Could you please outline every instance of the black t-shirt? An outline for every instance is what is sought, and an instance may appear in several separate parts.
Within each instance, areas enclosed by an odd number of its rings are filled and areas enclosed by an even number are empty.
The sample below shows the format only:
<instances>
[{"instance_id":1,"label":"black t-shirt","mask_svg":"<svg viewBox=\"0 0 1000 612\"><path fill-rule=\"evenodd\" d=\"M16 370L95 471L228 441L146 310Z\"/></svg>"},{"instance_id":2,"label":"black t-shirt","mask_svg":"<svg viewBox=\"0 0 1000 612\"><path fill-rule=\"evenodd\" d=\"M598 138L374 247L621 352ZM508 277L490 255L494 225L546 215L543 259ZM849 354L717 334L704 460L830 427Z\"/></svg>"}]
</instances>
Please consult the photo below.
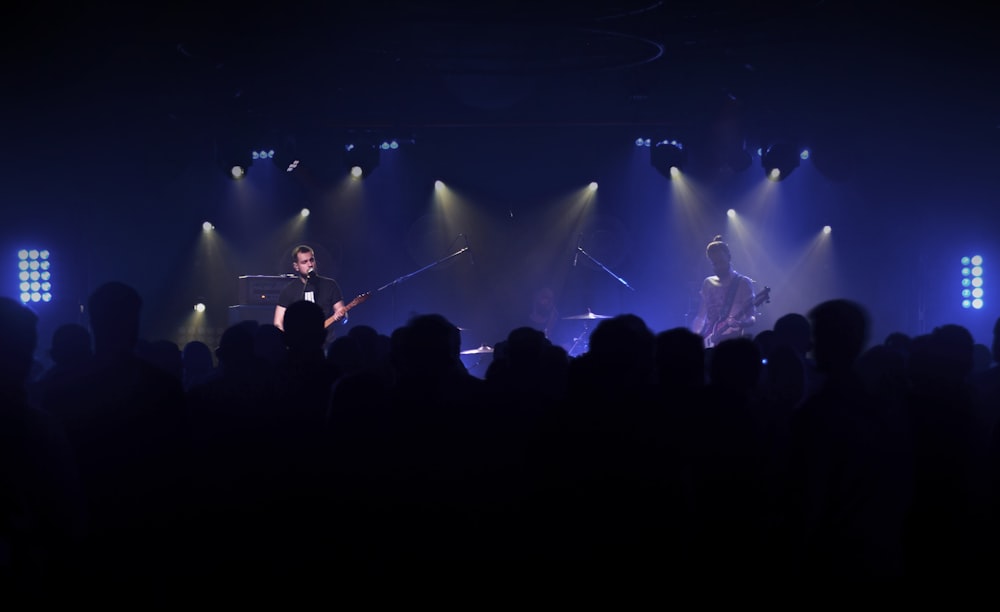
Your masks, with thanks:
<instances>
[{"instance_id":1,"label":"black t-shirt","mask_svg":"<svg viewBox=\"0 0 1000 612\"><path fill-rule=\"evenodd\" d=\"M325 319L333 315L333 305L344 298L341 289L334 279L316 275L305 284L298 278L290 282L281 292L278 299L278 305L286 308L296 301L304 300L314 302L322 308Z\"/></svg>"}]
</instances>

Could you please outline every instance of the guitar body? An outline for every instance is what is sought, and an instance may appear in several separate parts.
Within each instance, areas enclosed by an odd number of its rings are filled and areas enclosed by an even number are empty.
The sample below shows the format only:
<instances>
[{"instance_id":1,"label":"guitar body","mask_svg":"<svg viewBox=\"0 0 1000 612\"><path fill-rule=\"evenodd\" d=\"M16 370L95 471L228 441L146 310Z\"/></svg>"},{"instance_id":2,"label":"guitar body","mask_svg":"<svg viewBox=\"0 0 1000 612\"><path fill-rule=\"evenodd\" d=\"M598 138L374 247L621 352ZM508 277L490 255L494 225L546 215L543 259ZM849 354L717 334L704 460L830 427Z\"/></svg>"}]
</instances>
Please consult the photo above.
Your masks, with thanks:
<instances>
[{"instance_id":1,"label":"guitar body","mask_svg":"<svg viewBox=\"0 0 1000 612\"><path fill-rule=\"evenodd\" d=\"M702 332L705 348L713 348L724 340L742 335L742 328L737 322L752 312L757 306L770 301L770 287L765 287L762 292L750 300L736 313L723 319L707 324Z\"/></svg>"},{"instance_id":2,"label":"guitar body","mask_svg":"<svg viewBox=\"0 0 1000 612\"><path fill-rule=\"evenodd\" d=\"M716 322L709 326L707 330L703 335L705 348L711 348L717 345L724 340L741 336L743 331L740 326L733 324L731 318Z\"/></svg>"}]
</instances>

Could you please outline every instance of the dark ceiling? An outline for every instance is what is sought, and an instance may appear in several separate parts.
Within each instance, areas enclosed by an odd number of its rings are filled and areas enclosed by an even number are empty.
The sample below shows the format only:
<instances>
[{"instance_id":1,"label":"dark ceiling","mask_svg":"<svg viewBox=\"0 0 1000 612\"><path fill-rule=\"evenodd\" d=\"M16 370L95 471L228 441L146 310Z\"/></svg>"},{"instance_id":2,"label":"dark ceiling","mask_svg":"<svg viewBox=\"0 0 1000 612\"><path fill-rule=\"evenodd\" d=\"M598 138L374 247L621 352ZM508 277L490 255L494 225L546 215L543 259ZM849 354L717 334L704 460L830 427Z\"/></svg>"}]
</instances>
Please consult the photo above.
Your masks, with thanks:
<instances>
[{"instance_id":1,"label":"dark ceiling","mask_svg":"<svg viewBox=\"0 0 1000 612\"><path fill-rule=\"evenodd\" d=\"M996 49L988 19L952 3L947 13L858 2L810 0L776 0L770 3L633 1L456 3L441 1L400 2L379 0L360 3L156 4L108 8L81 3L58 8L35 5L6 23L3 45L10 134L36 144L120 131L135 140L253 127L302 136L324 130L385 128L421 130L459 126L648 124L671 126L694 137L764 140L776 132L866 134L875 126L922 130L945 127L992 141L997 125Z\"/></svg>"}]
</instances>

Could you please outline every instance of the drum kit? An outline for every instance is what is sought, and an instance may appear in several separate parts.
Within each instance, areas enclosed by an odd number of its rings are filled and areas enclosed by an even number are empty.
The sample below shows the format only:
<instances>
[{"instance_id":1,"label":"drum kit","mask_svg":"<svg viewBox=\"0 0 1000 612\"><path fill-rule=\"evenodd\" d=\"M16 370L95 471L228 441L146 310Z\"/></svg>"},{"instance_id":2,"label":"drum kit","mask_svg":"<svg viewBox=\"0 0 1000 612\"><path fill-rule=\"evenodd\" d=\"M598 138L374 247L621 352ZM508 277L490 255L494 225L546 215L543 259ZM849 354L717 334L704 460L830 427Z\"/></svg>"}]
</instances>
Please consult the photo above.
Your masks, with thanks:
<instances>
[{"instance_id":1,"label":"drum kit","mask_svg":"<svg viewBox=\"0 0 1000 612\"><path fill-rule=\"evenodd\" d=\"M474 356L474 361L471 363L466 362L466 368L471 373L484 364L485 355L491 355L494 351L493 347L486 344L483 344L478 347L473 349L461 351L460 354L464 359L467 356ZM485 373L484 373L479 377L483 377Z\"/></svg>"},{"instance_id":2,"label":"drum kit","mask_svg":"<svg viewBox=\"0 0 1000 612\"><path fill-rule=\"evenodd\" d=\"M591 329L591 325L590 321L613 318L612 316L593 313L589 307L586 313L565 317L562 318L565 320L579 320L584 321L582 332L574 340L572 345L568 350L569 355L574 357L580 354L585 353L589 350L589 336Z\"/></svg>"},{"instance_id":3,"label":"drum kit","mask_svg":"<svg viewBox=\"0 0 1000 612\"><path fill-rule=\"evenodd\" d=\"M495 352L493 348L485 344L484 344L477 348L463 351L461 351L460 355L476 355L492 353Z\"/></svg>"},{"instance_id":4,"label":"drum kit","mask_svg":"<svg viewBox=\"0 0 1000 612\"><path fill-rule=\"evenodd\" d=\"M584 322L582 332L578 336L573 339L573 345L568 349L569 355L574 356L586 352L588 348L588 342L591 329L591 321L598 320L609 319L613 316L594 313L589 307L586 312L581 314L561 318L564 320L578 320ZM490 354L494 353L494 348L486 344L481 344L479 347L462 351L459 354L463 356L470 356L474 355L478 356L475 362L470 368L474 368L480 365L484 355Z\"/></svg>"},{"instance_id":5,"label":"drum kit","mask_svg":"<svg viewBox=\"0 0 1000 612\"><path fill-rule=\"evenodd\" d=\"M588 308L586 313L578 315L563 317L563 319L568 320L590 320L605 319L612 318L612 316L608 315L595 314Z\"/></svg>"}]
</instances>

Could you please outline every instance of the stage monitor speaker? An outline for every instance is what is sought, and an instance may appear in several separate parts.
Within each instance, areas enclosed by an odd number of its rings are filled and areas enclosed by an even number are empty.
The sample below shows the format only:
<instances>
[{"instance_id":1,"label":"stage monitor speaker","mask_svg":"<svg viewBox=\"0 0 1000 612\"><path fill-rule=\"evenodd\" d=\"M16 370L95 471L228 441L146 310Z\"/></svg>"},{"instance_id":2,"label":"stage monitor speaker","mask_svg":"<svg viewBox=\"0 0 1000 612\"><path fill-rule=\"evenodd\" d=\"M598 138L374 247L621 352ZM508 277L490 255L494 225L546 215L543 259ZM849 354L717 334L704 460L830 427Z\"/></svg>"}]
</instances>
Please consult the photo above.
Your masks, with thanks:
<instances>
[{"instance_id":1,"label":"stage monitor speaker","mask_svg":"<svg viewBox=\"0 0 1000 612\"><path fill-rule=\"evenodd\" d=\"M244 321L252 320L262 324L272 324L274 316L274 306L264 305L233 305L229 307L229 325L231 326Z\"/></svg>"},{"instance_id":2,"label":"stage monitor speaker","mask_svg":"<svg viewBox=\"0 0 1000 612\"><path fill-rule=\"evenodd\" d=\"M277 305L281 290L297 277L291 273L286 275L247 275L239 276L239 285L238 304L245 305Z\"/></svg>"}]
</instances>

